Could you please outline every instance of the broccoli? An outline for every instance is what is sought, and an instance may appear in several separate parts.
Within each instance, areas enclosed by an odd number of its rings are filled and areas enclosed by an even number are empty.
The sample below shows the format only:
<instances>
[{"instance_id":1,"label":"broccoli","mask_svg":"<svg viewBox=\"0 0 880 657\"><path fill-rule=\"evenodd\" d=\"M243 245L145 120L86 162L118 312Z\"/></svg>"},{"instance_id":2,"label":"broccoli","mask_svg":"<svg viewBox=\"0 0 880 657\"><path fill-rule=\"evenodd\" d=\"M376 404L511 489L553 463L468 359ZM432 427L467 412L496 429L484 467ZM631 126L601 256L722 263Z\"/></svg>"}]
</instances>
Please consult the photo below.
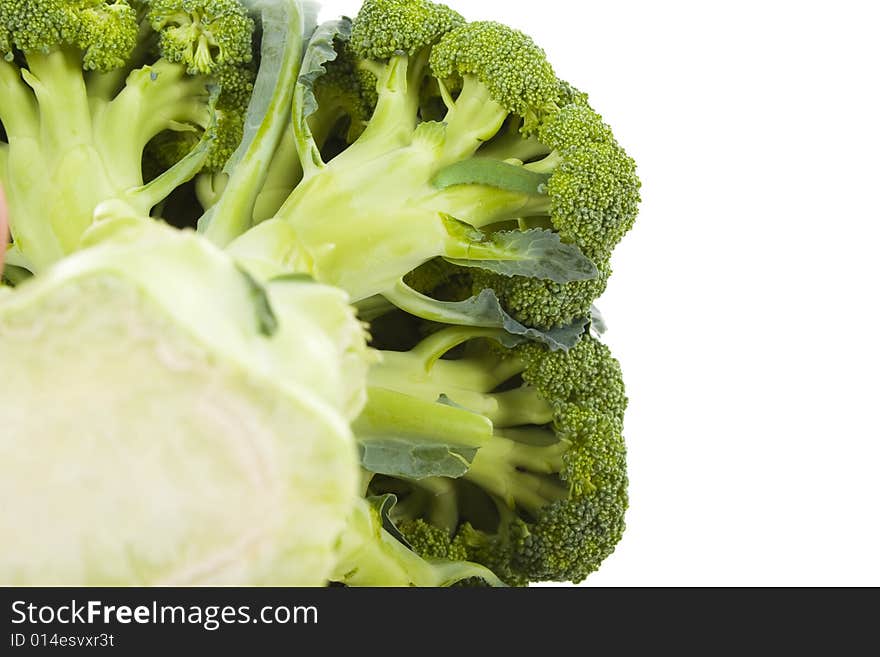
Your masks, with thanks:
<instances>
[{"instance_id":1,"label":"broccoli","mask_svg":"<svg viewBox=\"0 0 880 657\"><path fill-rule=\"evenodd\" d=\"M394 493L402 498L395 517L403 534L420 554L430 558L458 554L487 566L509 585L549 580L578 582L595 570L614 549L623 532L627 497L626 452L622 436L623 416L627 401L619 365L605 345L587 335L570 351L554 351L533 342L505 348L497 341L504 338L496 330L450 327L435 332L408 351L383 351L381 362L370 370L367 408L354 425L359 440L368 444L379 436L404 438L409 448L444 445L471 460L461 472L449 477L375 477L371 489L372 494Z\"/></svg>"},{"instance_id":2,"label":"broccoli","mask_svg":"<svg viewBox=\"0 0 880 657\"><path fill-rule=\"evenodd\" d=\"M92 223L94 210L103 200L120 199L145 216L178 186L192 178L208 162L223 162L241 140L243 106L250 94L248 68L252 59L253 20L236 0L158 0L153 2L114 0L0 0L0 136L0 177L9 198L15 258L34 273L76 249L85 230ZM186 149L174 143L158 148L168 166L153 172L152 180L145 181L143 157L146 145L167 131L199 135L186 141Z\"/></svg>"},{"instance_id":3,"label":"broccoli","mask_svg":"<svg viewBox=\"0 0 880 657\"><path fill-rule=\"evenodd\" d=\"M396 535L386 529L381 509L361 498L356 503L339 541L336 566L330 576L330 581L350 586L396 586L437 587L454 585L467 580L475 580L494 586L505 586L498 576L486 567L466 560L467 556L465 551L420 555Z\"/></svg>"},{"instance_id":4,"label":"broccoli","mask_svg":"<svg viewBox=\"0 0 880 657\"><path fill-rule=\"evenodd\" d=\"M209 548L237 535L243 507L228 496L261 501L268 531L239 571L194 572L194 581L422 586L526 584L537 581L581 581L600 566L621 539L628 502L623 417L627 402L619 364L598 337L602 322L593 304L608 284L614 248L634 224L641 196L636 166L585 94L558 78L541 48L523 33L495 22L468 22L454 10L425 0L366 0L357 17L313 25L298 0L0 0L0 182L9 196L12 240L0 288L0 315L10 340L3 355L22 383L3 404L12 436L37 435L44 450L76 428L111 437L134 463L140 448L125 439L173 425L191 451L229 460L231 490L219 470L210 489L190 491L192 459L183 459L163 481L195 505L196 518L221 517L192 543ZM68 580L130 581L127 563L99 563L90 552L55 565L30 534L5 563L23 583L57 566ZM49 416L33 413L36 380L76 380L96 371L83 388L63 386L74 401ZM236 461L242 435L265 437L270 451L298 458ZM173 571L174 551L141 573L151 582ZM112 355L127 344L145 377L134 377ZM283 492L320 480L296 499L264 493L263 480ZM145 545L172 545L184 535L153 530ZM132 473L161 479L164 470L149 459ZM290 521L292 509L321 528L309 543L310 523ZM231 412L235 421L216 433L209 424ZM30 476L12 463L16 485L27 487ZM195 233L159 225L191 226L200 211ZM278 541L293 536L290 556ZM219 435L231 449L211 447Z\"/></svg>"},{"instance_id":5,"label":"broccoli","mask_svg":"<svg viewBox=\"0 0 880 657\"><path fill-rule=\"evenodd\" d=\"M291 144L298 152L300 166L288 178L289 195L282 200L284 186L273 190L274 215L249 232L237 213L227 213L201 225L204 234L262 272L295 268L348 291L355 303L379 296L412 315L458 325L469 314L471 326L508 326L514 322L543 331L585 323L593 300L605 288L611 251L635 219L640 187L633 163L584 95L557 78L543 51L526 34L493 22L467 22L450 8L423 0L367 0L352 24L342 21L320 27L311 39L294 96L292 131L283 158L289 162ZM408 277L422 265L440 257L467 272L473 303L466 308L451 305L409 285Z\"/></svg>"}]
</instances>

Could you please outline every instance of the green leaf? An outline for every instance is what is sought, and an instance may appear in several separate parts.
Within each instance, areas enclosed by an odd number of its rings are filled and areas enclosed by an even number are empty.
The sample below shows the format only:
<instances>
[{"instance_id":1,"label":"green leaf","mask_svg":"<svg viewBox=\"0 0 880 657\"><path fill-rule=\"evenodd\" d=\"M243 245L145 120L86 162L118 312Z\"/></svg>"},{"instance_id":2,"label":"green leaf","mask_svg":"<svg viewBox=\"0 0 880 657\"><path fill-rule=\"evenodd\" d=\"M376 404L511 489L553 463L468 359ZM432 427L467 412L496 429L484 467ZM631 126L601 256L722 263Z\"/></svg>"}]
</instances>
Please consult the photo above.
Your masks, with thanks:
<instances>
[{"instance_id":1,"label":"green leaf","mask_svg":"<svg viewBox=\"0 0 880 657\"><path fill-rule=\"evenodd\" d=\"M441 190L454 185L467 184L485 185L505 191L530 195L546 195L550 174L538 173L525 169L521 166L487 158L478 158L457 162L446 167L437 173L431 181L434 187Z\"/></svg>"},{"instance_id":2,"label":"green leaf","mask_svg":"<svg viewBox=\"0 0 880 657\"><path fill-rule=\"evenodd\" d=\"M352 26L351 19L344 17L339 19L325 22L316 28L307 45L294 94L293 129L296 136L297 149L305 172L323 166L323 162L308 123L308 119L318 108L318 102L315 96L314 87L316 80L326 73L326 63L336 60L337 54L333 44L336 39L346 41L350 38Z\"/></svg>"},{"instance_id":3,"label":"green leaf","mask_svg":"<svg viewBox=\"0 0 880 657\"><path fill-rule=\"evenodd\" d=\"M597 337L601 337L607 330L607 326L599 309L595 305L591 305L589 320L590 328Z\"/></svg>"},{"instance_id":4,"label":"green leaf","mask_svg":"<svg viewBox=\"0 0 880 657\"><path fill-rule=\"evenodd\" d=\"M475 253L476 258L445 258L448 262L465 267L477 267L507 276L521 276L553 281L562 284L574 281L594 279L598 274L597 268L575 245L563 243L557 233L544 229L531 229L523 231L506 231L493 234L487 242L473 246L471 250ZM494 257L478 259L483 254Z\"/></svg>"},{"instance_id":5,"label":"green leaf","mask_svg":"<svg viewBox=\"0 0 880 657\"><path fill-rule=\"evenodd\" d=\"M264 287L246 270L239 266L238 269L246 281L250 292L253 303L256 316L258 329L261 334L266 337L271 337L278 331L278 320L273 310L266 291Z\"/></svg>"},{"instance_id":6,"label":"green leaf","mask_svg":"<svg viewBox=\"0 0 880 657\"><path fill-rule=\"evenodd\" d=\"M460 477L466 473L478 449L492 438L492 424L487 418L469 411L376 386L369 386L368 401L362 412L352 424L359 446L362 466L373 473L417 479L432 476Z\"/></svg>"},{"instance_id":7,"label":"green leaf","mask_svg":"<svg viewBox=\"0 0 880 657\"><path fill-rule=\"evenodd\" d=\"M296 80L300 70L304 38L304 16L298 0L273 1L247 0L249 10L260 12L262 29L261 60L245 119L243 139L222 170L230 177L219 200L206 211L198 221L198 231L223 248L250 228L256 200L268 174L266 163L271 160L289 123Z\"/></svg>"},{"instance_id":8,"label":"green leaf","mask_svg":"<svg viewBox=\"0 0 880 657\"><path fill-rule=\"evenodd\" d=\"M348 41L351 35L352 23L350 19L345 16L335 20L328 21L318 26L310 38L306 51L297 84L303 90L302 102L298 107L296 120L303 121L312 115L318 108L318 102L314 93L315 81L326 73L326 64L335 60L337 55L334 45L334 40Z\"/></svg>"},{"instance_id":9,"label":"green leaf","mask_svg":"<svg viewBox=\"0 0 880 657\"><path fill-rule=\"evenodd\" d=\"M389 437L382 439L361 441L359 444L362 466L369 471L378 474L416 479L435 476L458 478L466 474L477 452L477 448L470 448L438 442L434 443L427 442L421 437L412 440L404 436Z\"/></svg>"},{"instance_id":10,"label":"green leaf","mask_svg":"<svg viewBox=\"0 0 880 657\"><path fill-rule=\"evenodd\" d=\"M267 2L260 0L245 0L244 4L252 15L258 15L262 34L260 49L260 64L250 102L245 117L243 139L224 167L224 172L231 174L246 155L260 132L277 96L289 60L285 58L285 50L289 42L291 11L303 11L288 2Z\"/></svg>"},{"instance_id":11,"label":"green leaf","mask_svg":"<svg viewBox=\"0 0 880 657\"><path fill-rule=\"evenodd\" d=\"M397 527L390 517L390 513L397 502L397 496L390 493L379 496L371 496L366 499L377 511L381 519L383 529L412 551L413 547Z\"/></svg>"}]
</instances>

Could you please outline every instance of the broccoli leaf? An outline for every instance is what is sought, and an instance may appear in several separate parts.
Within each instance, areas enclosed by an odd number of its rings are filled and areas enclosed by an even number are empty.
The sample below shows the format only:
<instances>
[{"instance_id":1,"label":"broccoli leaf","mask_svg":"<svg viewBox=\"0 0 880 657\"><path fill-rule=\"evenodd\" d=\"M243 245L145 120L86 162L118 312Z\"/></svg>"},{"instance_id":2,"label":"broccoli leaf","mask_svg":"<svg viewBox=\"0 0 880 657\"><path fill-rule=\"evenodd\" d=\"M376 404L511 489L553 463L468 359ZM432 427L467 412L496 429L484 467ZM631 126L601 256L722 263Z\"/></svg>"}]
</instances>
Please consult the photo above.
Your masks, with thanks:
<instances>
[{"instance_id":1,"label":"broccoli leaf","mask_svg":"<svg viewBox=\"0 0 880 657\"><path fill-rule=\"evenodd\" d=\"M497 250L500 257L509 259L470 259L446 258L450 263L466 267L477 267L507 276L523 276L553 281L557 283L566 283L578 280L587 280L596 278L598 271L595 265L574 245L563 243L557 233L543 229L531 229L523 231L506 231L495 233L485 247L481 244L481 249Z\"/></svg>"},{"instance_id":2,"label":"broccoli leaf","mask_svg":"<svg viewBox=\"0 0 880 657\"><path fill-rule=\"evenodd\" d=\"M240 266L237 267L247 284L253 304L256 316L258 329L261 335L266 337L270 337L274 335L278 328L278 320L273 310L266 291L264 287L246 270Z\"/></svg>"},{"instance_id":3,"label":"broccoli leaf","mask_svg":"<svg viewBox=\"0 0 880 657\"><path fill-rule=\"evenodd\" d=\"M294 93L294 105L293 128L296 135L297 148L305 170L311 167L319 167L324 165L307 120L319 107L314 91L315 81L327 72L324 64L336 60L337 54L333 44L336 39L346 40L350 38L352 26L351 19L343 18L326 22L317 27L308 43Z\"/></svg>"},{"instance_id":4,"label":"broccoli leaf","mask_svg":"<svg viewBox=\"0 0 880 657\"><path fill-rule=\"evenodd\" d=\"M599 309L595 305L591 305L589 321L590 328L595 335L599 337L607 331L607 326L603 317Z\"/></svg>"},{"instance_id":5,"label":"broccoli leaf","mask_svg":"<svg viewBox=\"0 0 880 657\"><path fill-rule=\"evenodd\" d=\"M198 230L217 245L225 246L249 228L256 200L268 174L266 162L270 161L281 140L290 115L296 79L299 73L302 55L304 19L298 2L261 2L254 4L261 9L263 33L261 45L261 61L245 120L243 139L224 167L224 171L229 177L225 190L216 204L210 207L198 221Z\"/></svg>"},{"instance_id":6,"label":"broccoli leaf","mask_svg":"<svg viewBox=\"0 0 880 657\"><path fill-rule=\"evenodd\" d=\"M426 443L423 438L410 439L405 435L372 440L368 439L359 441L361 463L364 468L374 473L416 479L435 476L457 478L466 474L477 452L477 448L469 448L440 442L434 443Z\"/></svg>"},{"instance_id":7,"label":"broccoli leaf","mask_svg":"<svg viewBox=\"0 0 880 657\"><path fill-rule=\"evenodd\" d=\"M267 117L272 110L273 104L286 72L285 67L288 62L283 55L289 39L290 7L286 2L261 2L257 0L249 0L245 3L253 13L259 12L262 34L260 64L244 123L244 133L242 141L225 165L224 172L231 174L246 155L254 141L258 139Z\"/></svg>"},{"instance_id":8,"label":"broccoli leaf","mask_svg":"<svg viewBox=\"0 0 880 657\"><path fill-rule=\"evenodd\" d=\"M368 497L367 500L379 513L382 523L382 528L409 549L413 549L412 545L400 531L390 517L390 513L397 502L397 496L390 493L382 495Z\"/></svg>"}]
</instances>

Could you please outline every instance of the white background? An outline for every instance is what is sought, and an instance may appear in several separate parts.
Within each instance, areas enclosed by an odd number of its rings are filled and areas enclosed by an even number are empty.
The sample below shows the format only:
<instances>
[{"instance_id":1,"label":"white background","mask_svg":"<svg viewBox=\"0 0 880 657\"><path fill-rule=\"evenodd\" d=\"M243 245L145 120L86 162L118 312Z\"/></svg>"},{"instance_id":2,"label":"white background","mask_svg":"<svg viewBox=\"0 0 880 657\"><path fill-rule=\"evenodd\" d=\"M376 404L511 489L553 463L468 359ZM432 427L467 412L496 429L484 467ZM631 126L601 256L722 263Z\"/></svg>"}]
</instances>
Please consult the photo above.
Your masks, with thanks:
<instances>
[{"instance_id":1,"label":"white background","mask_svg":"<svg viewBox=\"0 0 880 657\"><path fill-rule=\"evenodd\" d=\"M631 498L627 533L617 550L584 585L880 585L880 384L880 314L878 310L880 98L880 13L875 2L718 2L449 0L467 19L496 19L525 31L544 47L558 74L584 90L637 162L643 183L643 203L637 224L615 253L613 278L600 304L610 328L606 339L623 365L630 399L626 430L629 450ZM359 0L326 0L321 18L357 13Z\"/></svg>"}]
</instances>

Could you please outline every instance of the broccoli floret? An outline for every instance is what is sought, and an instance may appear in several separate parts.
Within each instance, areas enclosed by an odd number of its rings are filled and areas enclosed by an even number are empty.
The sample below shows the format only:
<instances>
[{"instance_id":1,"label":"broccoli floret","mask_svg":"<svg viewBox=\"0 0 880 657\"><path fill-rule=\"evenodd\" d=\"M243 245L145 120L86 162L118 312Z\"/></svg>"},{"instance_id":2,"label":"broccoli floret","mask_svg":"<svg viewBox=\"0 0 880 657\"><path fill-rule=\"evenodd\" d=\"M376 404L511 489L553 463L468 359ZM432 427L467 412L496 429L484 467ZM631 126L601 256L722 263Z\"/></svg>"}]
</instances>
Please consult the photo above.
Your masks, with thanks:
<instances>
[{"instance_id":1,"label":"broccoli floret","mask_svg":"<svg viewBox=\"0 0 880 657\"><path fill-rule=\"evenodd\" d=\"M332 38L320 27L305 55L327 65L305 65L294 110L294 138L304 176L258 234L249 234L232 249L248 255L277 253L279 271L293 263L319 280L345 288L355 302L380 296L409 313L436 321L459 322L460 316L418 287L418 267L439 257L474 271L464 274L475 297L484 288L494 289L513 318L543 331L585 321L592 300L604 286L609 253L634 218L639 188L633 165L584 96L557 78L543 50L523 33L495 22L467 22L446 6L421 0L367 0L350 27L342 21ZM224 245L243 236L230 231L233 216L214 218L204 233ZM284 250L276 246L286 235L297 243ZM296 120L297 107L308 120ZM489 320L474 320L473 325L486 326Z\"/></svg>"},{"instance_id":2,"label":"broccoli floret","mask_svg":"<svg viewBox=\"0 0 880 657\"><path fill-rule=\"evenodd\" d=\"M383 520L378 509L366 500L360 499L355 504L347 526L339 540L337 548L337 563L330 581L352 586L440 587L452 585L467 579L476 578L494 586L504 586L504 582L485 566L463 560L464 550L448 551L443 555L429 555L421 556L399 540L383 527ZM427 531L423 545L427 546L431 540ZM416 530L411 534L417 538L420 532Z\"/></svg>"},{"instance_id":3,"label":"broccoli floret","mask_svg":"<svg viewBox=\"0 0 880 657\"><path fill-rule=\"evenodd\" d=\"M182 183L192 178L209 161L226 158L240 139L242 101L249 93L248 82L232 70L251 61L253 23L236 0L168 0L146 3L133 0L0 0L0 121L5 142L0 144L0 174L10 202L13 236L18 251L33 272L39 271L77 248L82 235L92 222L94 210L103 200L125 200L137 214L146 215ZM180 144L167 144L159 150L166 157L148 181L143 169L143 152L148 143L166 130L193 136ZM218 105L216 88L226 88Z\"/></svg>"},{"instance_id":4,"label":"broccoli floret","mask_svg":"<svg viewBox=\"0 0 880 657\"><path fill-rule=\"evenodd\" d=\"M236 0L150 0L148 19L152 27L159 35L159 48L168 61L184 64L190 74L211 73L221 67L250 62L252 58L250 35L254 32L254 23L243 6Z\"/></svg>"},{"instance_id":5,"label":"broccoli floret","mask_svg":"<svg viewBox=\"0 0 880 657\"><path fill-rule=\"evenodd\" d=\"M636 174L634 162L617 143L607 125L588 103L586 95L566 87L562 95L565 105L540 127L540 142L531 141L536 149L539 142L553 149L552 154L529 166L553 169L548 184L551 224L565 242L576 244L598 269L594 279L562 283L519 276L503 277L487 270L474 273L474 289L491 288L497 293L505 307L516 319L531 326L546 328L568 325L578 318L589 316L591 304L603 293L611 272L610 260L613 249L632 226L638 211L640 182ZM489 152L496 153L518 147L508 137L486 147Z\"/></svg>"},{"instance_id":6,"label":"broccoli floret","mask_svg":"<svg viewBox=\"0 0 880 657\"><path fill-rule=\"evenodd\" d=\"M459 492L444 497L446 509L439 514L435 497L411 494L400 502L408 517L401 526L421 554L432 555L464 549L469 560L485 564L510 585L538 581L582 581L612 552L622 535L627 504L626 452L622 434L626 398L619 365L605 345L587 334L569 351L552 351L533 342L504 348L493 331L455 327L438 331L408 352L384 352L382 362L371 371L369 401L364 416L355 423L356 435L364 436L364 418L390 418L383 428L386 435L406 435L416 441L414 434L378 406L390 399L387 390L396 393L394 410L400 418L408 397L410 411L427 430L423 440L479 448L462 478L445 480ZM491 424L491 431L472 430L478 417ZM480 506L472 501L475 490L493 503ZM375 479L372 492L382 493L388 479ZM449 420L452 411L463 415L457 424Z\"/></svg>"},{"instance_id":7,"label":"broccoli floret","mask_svg":"<svg viewBox=\"0 0 880 657\"><path fill-rule=\"evenodd\" d=\"M456 561L463 561L468 559L468 551L461 540L453 539L449 531L445 528L433 525L420 518L399 523L398 527L416 553L425 558L432 559L446 559Z\"/></svg>"}]
</instances>

